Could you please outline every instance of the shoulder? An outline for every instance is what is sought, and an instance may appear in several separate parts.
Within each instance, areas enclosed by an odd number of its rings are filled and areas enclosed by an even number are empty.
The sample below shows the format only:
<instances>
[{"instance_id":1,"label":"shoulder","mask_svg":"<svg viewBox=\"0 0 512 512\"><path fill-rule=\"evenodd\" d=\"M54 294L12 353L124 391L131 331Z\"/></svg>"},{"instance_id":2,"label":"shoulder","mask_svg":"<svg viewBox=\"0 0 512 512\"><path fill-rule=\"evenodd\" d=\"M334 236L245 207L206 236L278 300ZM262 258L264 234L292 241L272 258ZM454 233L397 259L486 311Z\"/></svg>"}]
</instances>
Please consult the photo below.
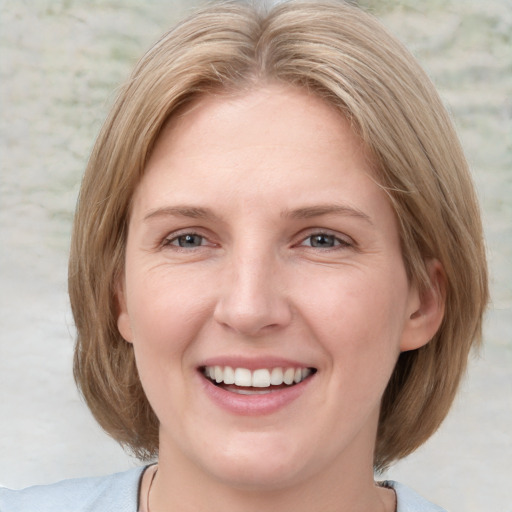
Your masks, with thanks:
<instances>
[{"instance_id":1,"label":"shoulder","mask_svg":"<svg viewBox=\"0 0 512 512\"><path fill-rule=\"evenodd\" d=\"M145 468L142 467L104 477L87 478L66 480L51 485L35 486L17 491L0 488L0 512L52 512L60 511L73 512L98 512L102 511L123 512L136 512L138 507L138 489L141 476Z\"/></svg>"},{"instance_id":2,"label":"shoulder","mask_svg":"<svg viewBox=\"0 0 512 512\"><path fill-rule=\"evenodd\" d=\"M426 500L414 491L406 486L394 481L385 481L380 485L394 489L397 496L397 512L446 512L444 509Z\"/></svg>"}]
</instances>

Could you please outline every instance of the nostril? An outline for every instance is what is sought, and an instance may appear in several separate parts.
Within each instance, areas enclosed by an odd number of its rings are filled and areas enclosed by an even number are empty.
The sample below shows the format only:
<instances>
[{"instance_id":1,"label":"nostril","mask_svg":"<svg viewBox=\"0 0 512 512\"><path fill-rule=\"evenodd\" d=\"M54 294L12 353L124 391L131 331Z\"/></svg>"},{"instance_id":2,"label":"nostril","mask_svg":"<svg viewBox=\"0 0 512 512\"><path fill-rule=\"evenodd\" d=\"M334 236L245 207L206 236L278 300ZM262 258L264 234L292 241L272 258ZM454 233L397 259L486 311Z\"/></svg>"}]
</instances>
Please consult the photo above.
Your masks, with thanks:
<instances>
[{"instance_id":1,"label":"nostril","mask_svg":"<svg viewBox=\"0 0 512 512\"><path fill-rule=\"evenodd\" d=\"M241 276L231 285L227 282L224 289L220 291L220 296L215 308L213 318L225 328L242 335L255 337L287 326L292 318L290 305L280 291L274 288L274 284L267 271L264 277L253 268L245 275Z\"/></svg>"}]
</instances>

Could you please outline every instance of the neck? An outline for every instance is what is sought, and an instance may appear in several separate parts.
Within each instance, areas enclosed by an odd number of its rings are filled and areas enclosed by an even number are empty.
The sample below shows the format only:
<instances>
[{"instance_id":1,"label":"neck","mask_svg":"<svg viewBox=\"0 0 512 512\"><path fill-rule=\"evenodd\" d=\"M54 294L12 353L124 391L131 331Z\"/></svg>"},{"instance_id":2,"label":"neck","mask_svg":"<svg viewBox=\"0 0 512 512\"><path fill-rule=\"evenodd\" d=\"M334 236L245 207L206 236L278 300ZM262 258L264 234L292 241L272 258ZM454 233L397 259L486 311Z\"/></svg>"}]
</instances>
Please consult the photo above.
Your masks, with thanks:
<instances>
[{"instance_id":1,"label":"neck","mask_svg":"<svg viewBox=\"0 0 512 512\"><path fill-rule=\"evenodd\" d=\"M169 512L175 510L182 512L251 512L259 512L263 509L272 511L289 510L296 512L309 512L313 510L321 510L327 512L379 512L395 510L395 497L393 491L376 486L373 477L371 453L366 464L344 464L337 460L327 470L302 478L296 478L289 482L281 482L274 486L257 486L223 481L203 471L199 471L188 459L175 452L169 457L162 445L158 471L152 486L150 499L151 507L149 512Z\"/></svg>"}]
</instances>

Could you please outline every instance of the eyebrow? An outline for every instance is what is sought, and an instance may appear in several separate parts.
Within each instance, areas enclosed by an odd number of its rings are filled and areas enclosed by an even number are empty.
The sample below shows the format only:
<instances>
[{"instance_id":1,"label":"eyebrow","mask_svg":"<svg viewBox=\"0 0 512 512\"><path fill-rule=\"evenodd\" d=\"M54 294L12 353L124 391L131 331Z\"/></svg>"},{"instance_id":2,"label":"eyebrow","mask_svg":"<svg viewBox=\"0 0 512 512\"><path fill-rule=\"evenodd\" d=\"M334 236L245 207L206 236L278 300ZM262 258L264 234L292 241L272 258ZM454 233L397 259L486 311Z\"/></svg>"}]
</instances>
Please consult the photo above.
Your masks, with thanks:
<instances>
[{"instance_id":1,"label":"eyebrow","mask_svg":"<svg viewBox=\"0 0 512 512\"><path fill-rule=\"evenodd\" d=\"M218 219L219 217L213 213L212 209L192 206L167 206L169 207L156 208L145 215L144 220L146 220L157 217L167 217L165 216L184 217L198 219Z\"/></svg>"},{"instance_id":2,"label":"eyebrow","mask_svg":"<svg viewBox=\"0 0 512 512\"><path fill-rule=\"evenodd\" d=\"M299 220L306 219L328 215L338 215L354 217L361 219L373 225L371 218L367 214L356 208L350 206L337 204L327 204L325 205L317 205L290 210L286 210L282 213L282 217L286 217Z\"/></svg>"},{"instance_id":3,"label":"eyebrow","mask_svg":"<svg viewBox=\"0 0 512 512\"><path fill-rule=\"evenodd\" d=\"M361 219L373 225L371 218L365 213L356 208L344 205L334 204L326 204L324 205L317 205L289 210L284 210L281 214L282 217L300 220L329 215L338 215L354 217ZM168 216L192 218L195 219L202 219L221 220L211 209L207 208L183 205L184 206L169 206L155 209L146 214L144 218L145 221L156 217L164 217Z\"/></svg>"}]
</instances>

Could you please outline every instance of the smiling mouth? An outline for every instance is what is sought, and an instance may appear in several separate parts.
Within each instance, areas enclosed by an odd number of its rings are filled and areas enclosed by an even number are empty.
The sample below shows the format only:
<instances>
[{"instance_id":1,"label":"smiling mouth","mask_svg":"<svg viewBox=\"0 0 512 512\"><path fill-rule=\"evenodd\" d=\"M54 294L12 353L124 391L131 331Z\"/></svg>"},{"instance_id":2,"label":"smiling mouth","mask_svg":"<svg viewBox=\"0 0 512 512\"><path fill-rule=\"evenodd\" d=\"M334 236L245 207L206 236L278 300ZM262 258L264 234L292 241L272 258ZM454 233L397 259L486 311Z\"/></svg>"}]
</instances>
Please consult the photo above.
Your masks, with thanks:
<instances>
[{"instance_id":1,"label":"smiling mouth","mask_svg":"<svg viewBox=\"0 0 512 512\"><path fill-rule=\"evenodd\" d=\"M245 368L233 368L229 366L206 366L201 368L203 375L214 384L230 392L246 395L264 394L288 388L298 384L310 377L316 372L316 368L302 367L298 368L288 367L287 368L277 367L270 369L257 369L252 371Z\"/></svg>"}]
</instances>

